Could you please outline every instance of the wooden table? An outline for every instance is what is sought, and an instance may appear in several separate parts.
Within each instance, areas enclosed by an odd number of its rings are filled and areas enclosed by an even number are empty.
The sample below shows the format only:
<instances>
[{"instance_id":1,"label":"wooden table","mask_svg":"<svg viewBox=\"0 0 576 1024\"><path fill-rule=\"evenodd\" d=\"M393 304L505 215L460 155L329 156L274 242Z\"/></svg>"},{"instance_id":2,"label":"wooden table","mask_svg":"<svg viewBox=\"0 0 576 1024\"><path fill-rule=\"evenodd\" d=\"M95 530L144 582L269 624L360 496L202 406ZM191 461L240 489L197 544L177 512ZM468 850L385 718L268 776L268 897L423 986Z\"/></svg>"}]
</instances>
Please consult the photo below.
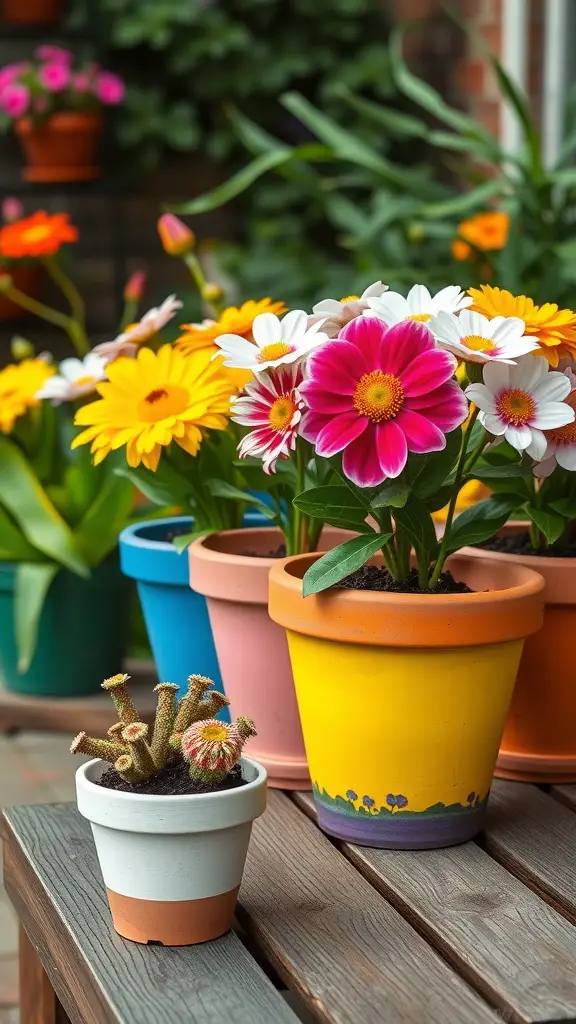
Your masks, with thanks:
<instances>
[{"instance_id":1,"label":"wooden table","mask_svg":"<svg viewBox=\"0 0 576 1024\"><path fill-rule=\"evenodd\" d=\"M113 934L89 827L69 804L11 809L4 814L5 885L21 919L21 1024L120 1024L295 1024L299 1019L346 1024L484 1024L502 1022L576 1021L576 787L558 787L549 794L529 785L495 782L490 804L488 829L480 841L446 850L409 853L371 850L332 842L316 828L310 795L270 791L268 812L256 823L238 909L238 931L204 946L175 949L135 945ZM288 1004L281 988L295 993L301 1002Z\"/></svg>"}]
</instances>

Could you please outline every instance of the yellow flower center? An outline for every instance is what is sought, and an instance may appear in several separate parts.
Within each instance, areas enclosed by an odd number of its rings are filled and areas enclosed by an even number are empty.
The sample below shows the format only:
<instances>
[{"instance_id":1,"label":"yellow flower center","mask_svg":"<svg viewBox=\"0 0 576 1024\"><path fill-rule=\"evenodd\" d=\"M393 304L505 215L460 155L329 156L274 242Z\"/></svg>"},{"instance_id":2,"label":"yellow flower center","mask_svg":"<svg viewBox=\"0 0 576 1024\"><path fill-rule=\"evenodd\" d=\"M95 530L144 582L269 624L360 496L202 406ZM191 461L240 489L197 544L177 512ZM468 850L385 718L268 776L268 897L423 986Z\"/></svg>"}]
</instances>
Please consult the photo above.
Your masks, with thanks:
<instances>
[{"instance_id":1,"label":"yellow flower center","mask_svg":"<svg viewBox=\"0 0 576 1024\"><path fill-rule=\"evenodd\" d=\"M205 725L200 731L203 740L211 742L220 742L228 739L228 729L223 725Z\"/></svg>"},{"instance_id":2,"label":"yellow flower center","mask_svg":"<svg viewBox=\"0 0 576 1024\"><path fill-rule=\"evenodd\" d=\"M557 428L551 429L546 431L546 437L560 445L572 444L576 443L576 421ZM572 391L565 400L568 405L576 411L576 391Z\"/></svg>"},{"instance_id":3,"label":"yellow flower center","mask_svg":"<svg viewBox=\"0 0 576 1024\"><path fill-rule=\"evenodd\" d=\"M186 389L177 385L167 385L166 387L153 389L139 402L138 415L141 420L151 423L156 422L168 417L178 415L186 409L189 403L189 395Z\"/></svg>"},{"instance_id":4,"label":"yellow flower center","mask_svg":"<svg viewBox=\"0 0 576 1024\"><path fill-rule=\"evenodd\" d=\"M525 425L534 415L536 409L536 405L533 398L526 392L519 388L509 388L500 392L496 402L496 408L498 415L511 424L516 427Z\"/></svg>"},{"instance_id":5,"label":"yellow flower center","mask_svg":"<svg viewBox=\"0 0 576 1024\"><path fill-rule=\"evenodd\" d=\"M410 321L416 322L427 323L431 318L432 313L421 313L419 314L413 314L406 317L405 316L405 320Z\"/></svg>"},{"instance_id":6,"label":"yellow flower center","mask_svg":"<svg viewBox=\"0 0 576 1024\"><path fill-rule=\"evenodd\" d=\"M75 380L75 386L87 386L96 383L94 376L90 375L86 375Z\"/></svg>"},{"instance_id":7,"label":"yellow flower center","mask_svg":"<svg viewBox=\"0 0 576 1024\"><path fill-rule=\"evenodd\" d=\"M462 344L472 351L486 352L490 353L495 350L496 346L493 341L483 337L475 335L467 336L462 339Z\"/></svg>"},{"instance_id":8,"label":"yellow flower center","mask_svg":"<svg viewBox=\"0 0 576 1024\"><path fill-rule=\"evenodd\" d=\"M377 423L391 419L398 414L404 402L404 393L399 379L393 375L376 370L361 377L356 387L353 400L354 406L361 415L369 417L373 422Z\"/></svg>"},{"instance_id":9,"label":"yellow flower center","mask_svg":"<svg viewBox=\"0 0 576 1024\"><path fill-rule=\"evenodd\" d=\"M52 230L50 226L42 224L40 225L36 225L25 230L22 234L22 239L25 244L31 243L33 244L44 240L52 235Z\"/></svg>"},{"instance_id":10,"label":"yellow flower center","mask_svg":"<svg viewBox=\"0 0 576 1024\"><path fill-rule=\"evenodd\" d=\"M275 400L270 409L268 417L271 428L276 431L285 431L290 425L296 409L296 404L290 395L283 395Z\"/></svg>"},{"instance_id":11,"label":"yellow flower center","mask_svg":"<svg viewBox=\"0 0 576 1024\"><path fill-rule=\"evenodd\" d=\"M360 297L361 296L355 295L351 295L344 297L339 300L341 304L346 304L355 301L359 301Z\"/></svg>"},{"instance_id":12,"label":"yellow flower center","mask_svg":"<svg viewBox=\"0 0 576 1024\"><path fill-rule=\"evenodd\" d=\"M293 347L284 342L278 342L263 347L260 351L258 358L258 362L274 361L292 352Z\"/></svg>"}]
</instances>

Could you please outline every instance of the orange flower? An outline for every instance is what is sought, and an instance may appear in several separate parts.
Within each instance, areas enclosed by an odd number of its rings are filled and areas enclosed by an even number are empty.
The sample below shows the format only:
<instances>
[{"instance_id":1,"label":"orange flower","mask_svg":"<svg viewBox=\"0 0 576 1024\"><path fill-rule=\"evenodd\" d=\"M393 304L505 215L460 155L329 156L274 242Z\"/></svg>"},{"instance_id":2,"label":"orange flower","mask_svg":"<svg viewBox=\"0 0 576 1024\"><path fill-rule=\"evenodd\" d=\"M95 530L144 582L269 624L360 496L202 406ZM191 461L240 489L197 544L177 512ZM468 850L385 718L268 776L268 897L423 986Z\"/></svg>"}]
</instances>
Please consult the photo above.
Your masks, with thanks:
<instances>
[{"instance_id":1,"label":"orange flower","mask_svg":"<svg viewBox=\"0 0 576 1024\"><path fill-rule=\"evenodd\" d=\"M68 214L48 214L42 210L31 216L4 226L0 231L0 254L6 258L17 259L29 257L43 257L55 255L64 243L78 241L78 231L69 221Z\"/></svg>"},{"instance_id":2,"label":"orange flower","mask_svg":"<svg viewBox=\"0 0 576 1024\"><path fill-rule=\"evenodd\" d=\"M453 241L451 248L454 259L461 261L472 259L478 250L483 252L494 251L504 248L507 242L509 227L509 215L502 211L489 211L480 213L473 217L460 223L458 229L459 238Z\"/></svg>"},{"instance_id":3,"label":"orange flower","mask_svg":"<svg viewBox=\"0 0 576 1024\"><path fill-rule=\"evenodd\" d=\"M251 335L252 325L256 316L262 313L269 312L279 315L287 310L284 302L275 302L268 298L260 300L249 300L240 307L229 307L224 309L218 320L206 320L200 324L183 324L181 329L185 332L176 342L177 347L188 354L199 349L213 346L214 339L225 333L232 333L246 338Z\"/></svg>"},{"instance_id":4,"label":"orange flower","mask_svg":"<svg viewBox=\"0 0 576 1024\"><path fill-rule=\"evenodd\" d=\"M468 292L475 302L469 309L482 313L490 319L497 316L510 317L517 317L525 322L525 334L537 338L541 347L532 354L539 356L544 356L552 367L556 367L560 359L566 357L572 359L576 359L576 312L570 309L559 309L558 304L548 303L538 306L529 296L513 296L509 291L483 284L479 289L471 288Z\"/></svg>"}]
</instances>

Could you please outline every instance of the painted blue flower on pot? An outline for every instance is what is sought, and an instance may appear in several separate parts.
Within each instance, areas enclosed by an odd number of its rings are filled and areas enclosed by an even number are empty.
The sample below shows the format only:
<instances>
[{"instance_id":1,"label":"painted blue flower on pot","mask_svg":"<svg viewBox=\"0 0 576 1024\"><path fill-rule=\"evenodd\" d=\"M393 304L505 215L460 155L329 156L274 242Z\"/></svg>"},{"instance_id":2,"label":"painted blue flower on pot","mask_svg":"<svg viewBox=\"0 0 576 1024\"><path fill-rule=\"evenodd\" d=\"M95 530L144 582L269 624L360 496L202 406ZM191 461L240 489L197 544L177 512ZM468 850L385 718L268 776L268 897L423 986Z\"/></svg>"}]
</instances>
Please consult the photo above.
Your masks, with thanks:
<instances>
[{"instance_id":1,"label":"painted blue flower on pot","mask_svg":"<svg viewBox=\"0 0 576 1024\"><path fill-rule=\"evenodd\" d=\"M374 799L367 795L362 798L363 805L367 810L369 814L375 803Z\"/></svg>"},{"instance_id":2,"label":"painted blue flower on pot","mask_svg":"<svg viewBox=\"0 0 576 1024\"><path fill-rule=\"evenodd\" d=\"M389 793L386 798L386 803L391 809L392 814L396 808L401 809L407 806L408 800L404 795L400 794L396 795Z\"/></svg>"},{"instance_id":3,"label":"painted blue flower on pot","mask_svg":"<svg viewBox=\"0 0 576 1024\"><path fill-rule=\"evenodd\" d=\"M351 803L355 803L358 799L358 796L356 792L350 789L346 793L346 797Z\"/></svg>"},{"instance_id":4,"label":"painted blue flower on pot","mask_svg":"<svg viewBox=\"0 0 576 1024\"><path fill-rule=\"evenodd\" d=\"M468 794L466 800L467 803L471 808L475 800L476 796L476 795L474 791L473 791Z\"/></svg>"}]
</instances>

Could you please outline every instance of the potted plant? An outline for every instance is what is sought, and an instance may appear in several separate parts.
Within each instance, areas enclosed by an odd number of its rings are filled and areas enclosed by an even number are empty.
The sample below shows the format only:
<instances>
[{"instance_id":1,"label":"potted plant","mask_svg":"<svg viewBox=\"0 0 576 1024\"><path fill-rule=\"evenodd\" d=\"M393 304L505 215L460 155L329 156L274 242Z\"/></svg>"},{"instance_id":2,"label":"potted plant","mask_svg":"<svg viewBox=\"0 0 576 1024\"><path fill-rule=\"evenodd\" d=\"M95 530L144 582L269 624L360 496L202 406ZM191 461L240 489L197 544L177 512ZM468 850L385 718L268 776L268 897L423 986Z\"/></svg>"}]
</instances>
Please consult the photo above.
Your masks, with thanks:
<instances>
[{"instance_id":1,"label":"potted plant","mask_svg":"<svg viewBox=\"0 0 576 1024\"><path fill-rule=\"evenodd\" d=\"M107 739L93 739L82 732L72 741L71 752L94 756L76 772L78 811L90 821L115 930L124 937L140 943L156 942L175 947L213 940L230 929L254 819L264 812L266 801L266 771L260 764L241 756L247 738L256 734L252 720L240 716L230 725L212 717L227 699L211 688L211 680L197 675L189 676L188 692L177 702L177 685L163 682L155 688L159 699L152 733L141 720L127 689L128 676L120 674L105 680L102 685L115 702L117 721L109 730Z\"/></svg>"},{"instance_id":2,"label":"potted plant","mask_svg":"<svg viewBox=\"0 0 576 1024\"><path fill-rule=\"evenodd\" d=\"M526 642L495 773L504 778L541 783L576 782L576 745L573 726L576 714L576 698L569 664L562 639L570 635L576 618L576 538L573 527L576 514L576 429L571 415L576 407L576 377L571 369L576 351L576 313L549 304L540 308L496 287L470 289L477 309L486 316L497 317L503 307L517 309L530 331L539 334L541 359L520 359L517 366L506 368L488 366L469 394L480 410L478 422L502 442L474 465L470 477L504 492L511 505L510 520L495 539L465 551L470 558L497 560L502 566L513 565L532 567L546 580L544 627ZM558 404L564 415L562 422L550 423L535 406L544 393ZM514 424L507 423L500 410L505 387L515 390L517 407Z\"/></svg>"},{"instance_id":3,"label":"potted plant","mask_svg":"<svg viewBox=\"0 0 576 1024\"><path fill-rule=\"evenodd\" d=\"M470 377L476 376L478 358L499 369L538 347L519 319L469 319L467 300L456 286L433 295L417 285L409 295L414 307L406 312L406 298L391 293L369 300L370 309L313 352L299 391L303 405L298 431L339 476L337 485L305 487L294 503L302 512L328 521L345 511L360 535L325 554L302 554L277 563L270 572L270 617L286 628L302 725L321 827L334 836L365 845L398 848L438 847L468 840L482 827L494 765L525 638L541 628L544 580L529 568L457 554L463 545L489 538L504 524L514 503L499 494L453 519L460 488L492 439L485 429L475 430L478 413L455 378L456 350ZM448 503L444 536L439 543L431 515ZM546 403L546 414L560 424L574 417ZM446 317L454 331L446 339Z\"/></svg>"},{"instance_id":4,"label":"potted plant","mask_svg":"<svg viewBox=\"0 0 576 1024\"><path fill-rule=\"evenodd\" d=\"M18 25L32 25L49 24L55 22L61 17L63 4L62 0L2 0L1 9L2 19L6 22Z\"/></svg>"},{"instance_id":5,"label":"potted plant","mask_svg":"<svg viewBox=\"0 0 576 1024\"><path fill-rule=\"evenodd\" d=\"M4 129L13 125L22 145L27 163L22 175L26 180L34 182L61 182L90 180L100 176L98 152L103 126L102 109L117 105L124 100L124 84L118 76L95 65L78 62L71 51L51 45L42 45L36 50L32 59L5 66L0 70L0 108Z\"/></svg>"}]
</instances>

